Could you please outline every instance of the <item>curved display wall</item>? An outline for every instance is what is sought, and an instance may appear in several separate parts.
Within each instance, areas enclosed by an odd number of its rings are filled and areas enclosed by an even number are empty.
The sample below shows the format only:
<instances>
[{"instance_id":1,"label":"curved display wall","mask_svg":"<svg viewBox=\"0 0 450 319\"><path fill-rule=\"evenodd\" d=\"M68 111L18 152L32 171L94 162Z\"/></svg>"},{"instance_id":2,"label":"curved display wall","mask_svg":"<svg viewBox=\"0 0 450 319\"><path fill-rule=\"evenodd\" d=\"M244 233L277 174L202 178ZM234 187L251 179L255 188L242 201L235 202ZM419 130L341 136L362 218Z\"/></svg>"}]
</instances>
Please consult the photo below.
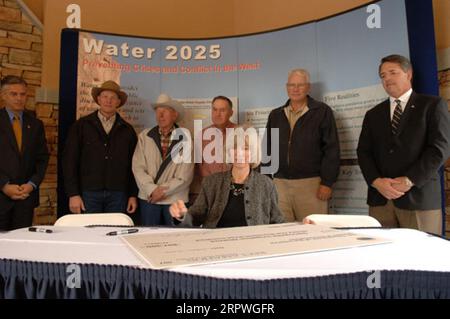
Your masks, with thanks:
<instances>
[{"instance_id":1,"label":"curved display wall","mask_svg":"<svg viewBox=\"0 0 450 319\"><path fill-rule=\"evenodd\" d=\"M312 96L329 104L334 111L338 127L341 147L341 176L336 186L331 207L334 212L355 214L368 213L365 201L367 188L356 162L356 146L363 118L366 111L387 97L378 78L378 66L381 58L392 53L410 56L407 22L407 9L404 1L390 1L384 0L331 18L278 31L248 36L202 40L167 40L98 33L80 30L64 29L62 36L60 99L60 152L63 148L68 127L77 118L97 108L90 94L91 88L107 80L113 80L119 83L129 95L128 103L120 109L122 113L135 127L138 132L144 128L156 125L151 104L163 92L182 102L185 106L186 114L181 125L193 130L193 120L203 120L203 128L210 124L210 103L213 96L224 95L233 99L235 109L234 120L241 123L250 122L256 127L264 127L269 111L285 103L287 99L285 87L288 71L294 68L308 69L311 75Z\"/></svg>"}]
</instances>

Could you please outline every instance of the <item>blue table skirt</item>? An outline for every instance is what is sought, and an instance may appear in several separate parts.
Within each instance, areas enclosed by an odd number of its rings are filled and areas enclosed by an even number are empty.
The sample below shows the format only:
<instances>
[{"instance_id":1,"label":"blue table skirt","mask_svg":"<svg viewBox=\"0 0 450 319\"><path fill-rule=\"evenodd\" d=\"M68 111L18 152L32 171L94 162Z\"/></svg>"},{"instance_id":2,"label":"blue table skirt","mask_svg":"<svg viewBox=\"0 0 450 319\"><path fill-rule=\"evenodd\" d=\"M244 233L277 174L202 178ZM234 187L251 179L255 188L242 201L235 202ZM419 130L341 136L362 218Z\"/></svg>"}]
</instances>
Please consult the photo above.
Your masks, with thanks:
<instances>
[{"instance_id":1,"label":"blue table skirt","mask_svg":"<svg viewBox=\"0 0 450 319\"><path fill-rule=\"evenodd\" d=\"M172 271L143 269L121 266L81 264L80 288L68 288L66 281L71 272L66 272L68 264L35 262L0 259L0 298L86 298L90 299L101 298L144 298L219 299L294 299L307 298L312 299L323 298L356 299L411 298L450 298L450 272L412 271L380 271L380 288L368 288L366 279L374 272L363 272L305 278L263 280L223 279L177 273Z\"/></svg>"}]
</instances>

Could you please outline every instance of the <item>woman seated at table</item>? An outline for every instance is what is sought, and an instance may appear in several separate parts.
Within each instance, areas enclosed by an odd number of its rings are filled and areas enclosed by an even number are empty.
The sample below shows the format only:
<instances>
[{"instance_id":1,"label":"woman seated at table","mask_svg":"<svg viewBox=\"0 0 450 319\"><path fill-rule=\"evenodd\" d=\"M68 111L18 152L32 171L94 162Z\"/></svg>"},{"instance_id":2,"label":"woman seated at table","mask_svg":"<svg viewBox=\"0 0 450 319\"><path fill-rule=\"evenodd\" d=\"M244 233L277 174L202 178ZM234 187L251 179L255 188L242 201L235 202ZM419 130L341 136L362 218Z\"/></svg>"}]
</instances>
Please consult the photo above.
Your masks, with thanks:
<instances>
[{"instance_id":1,"label":"woman seated at table","mask_svg":"<svg viewBox=\"0 0 450 319\"><path fill-rule=\"evenodd\" d=\"M259 139L255 129L246 125L236 127L233 134L227 136L225 150L226 162L232 162L232 167L230 171L213 174L204 178L199 195L193 205L188 210L183 201L179 200L171 205L169 209L172 217L182 221L182 226L202 226L207 228L245 226L280 223L284 222L284 218L277 205L278 197L276 189L270 178L252 170L259 165L261 156Z\"/></svg>"}]
</instances>

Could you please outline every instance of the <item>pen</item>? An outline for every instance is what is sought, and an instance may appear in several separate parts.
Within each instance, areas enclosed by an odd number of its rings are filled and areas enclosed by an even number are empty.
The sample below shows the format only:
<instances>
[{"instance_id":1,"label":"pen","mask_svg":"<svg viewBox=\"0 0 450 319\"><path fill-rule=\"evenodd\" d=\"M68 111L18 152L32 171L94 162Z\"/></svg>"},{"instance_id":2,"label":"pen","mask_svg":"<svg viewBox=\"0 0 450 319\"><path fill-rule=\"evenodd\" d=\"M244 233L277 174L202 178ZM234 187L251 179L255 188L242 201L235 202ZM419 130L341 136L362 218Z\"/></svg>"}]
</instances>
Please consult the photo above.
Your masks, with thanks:
<instances>
[{"instance_id":1,"label":"pen","mask_svg":"<svg viewBox=\"0 0 450 319\"><path fill-rule=\"evenodd\" d=\"M28 230L32 232L37 232L48 233L52 233L53 231L49 229L41 228L33 227L29 227Z\"/></svg>"},{"instance_id":2,"label":"pen","mask_svg":"<svg viewBox=\"0 0 450 319\"><path fill-rule=\"evenodd\" d=\"M138 229L124 229L126 230L113 231L106 234L106 235L111 236L127 234L135 233L138 232Z\"/></svg>"}]
</instances>

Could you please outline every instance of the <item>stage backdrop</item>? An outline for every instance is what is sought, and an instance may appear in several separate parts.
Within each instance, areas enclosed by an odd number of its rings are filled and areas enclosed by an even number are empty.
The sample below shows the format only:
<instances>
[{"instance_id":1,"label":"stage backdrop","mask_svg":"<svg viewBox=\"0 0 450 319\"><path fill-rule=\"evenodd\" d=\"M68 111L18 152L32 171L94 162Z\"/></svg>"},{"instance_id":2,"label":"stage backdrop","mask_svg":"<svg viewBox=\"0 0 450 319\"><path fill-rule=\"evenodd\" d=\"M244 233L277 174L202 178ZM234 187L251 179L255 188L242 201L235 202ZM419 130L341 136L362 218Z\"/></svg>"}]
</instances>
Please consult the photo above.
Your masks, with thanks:
<instances>
[{"instance_id":1,"label":"stage backdrop","mask_svg":"<svg viewBox=\"0 0 450 319\"><path fill-rule=\"evenodd\" d=\"M312 84L312 96L329 104L334 111L338 127L341 147L341 174L335 187L331 208L334 213L353 214L367 214L366 195L367 187L356 161L356 146L365 112L386 97L378 76L378 66L381 57L394 53L410 56L405 2L386 0L326 19L281 30L248 36L215 39L177 40L154 39L67 29L62 34L60 100L60 153L63 149L68 128L76 119L97 109L90 93L92 88L107 80L113 80L119 83L129 95L128 103L120 109L121 114L134 125L138 134L143 128L155 126L155 118L151 104L163 92L182 102L186 110L186 115L181 125L193 130L193 119L202 119L204 127L210 124L210 102L215 95L229 96L234 102L234 122L249 122L258 127L264 127L269 111L283 104L287 99L285 85L289 69L302 68L309 70ZM59 211L62 215L68 209L64 203L61 171L59 177Z\"/></svg>"}]
</instances>

